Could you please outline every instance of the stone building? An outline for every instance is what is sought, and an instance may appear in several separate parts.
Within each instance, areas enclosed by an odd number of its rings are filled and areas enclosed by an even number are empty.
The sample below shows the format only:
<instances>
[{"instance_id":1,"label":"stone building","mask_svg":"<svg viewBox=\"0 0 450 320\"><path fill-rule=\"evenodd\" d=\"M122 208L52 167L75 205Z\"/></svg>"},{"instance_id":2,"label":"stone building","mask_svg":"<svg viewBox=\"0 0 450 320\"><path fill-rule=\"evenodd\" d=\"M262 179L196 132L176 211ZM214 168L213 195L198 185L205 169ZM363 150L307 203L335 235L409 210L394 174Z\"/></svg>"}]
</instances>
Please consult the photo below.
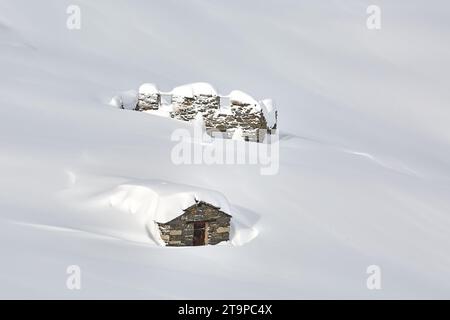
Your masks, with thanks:
<instances>
[{"instance_id":1,"label":"stone building","mask_svg":"<svg viewBox=\"0 0 450 320\"><path fill-rule=\"evenodd\" d=\"M206 131L210 136L220 136L226 138L233 138L238 136L241 140L263 142L266 134L274 134L277 128L277 112L274 107L272 101L268 99L258 102L243 92L235 90L227 96L220 96L210 84L204 83L196 83L185 85L175 88L170 92L160 92L154 84L147 83L140 86L136 101L133 105L133 110L140 111L158 112L161 108L169 105L169 109L165 109L165 113L172 118L183 121L193 121L198 114L202 115ZM170 103L165 102L169 96Z\"/></svg>"},{"instance_id":2,"label":"stone building","mask_svg":"<svg viewBox=\"0 0 450 320\"><path fill-rule=\"evenodd\" d=\"M220 208L203 201L196 201L196 203L185 209L184 213L168 222L164 223L157 223L161 235L161 239L165 242L167 246L191 246L214 245L224 241L228 241L230 237L230 227L231 215L220 210Z\"/></svg>"},{"instance_id":3,"label":"stone building","mask_svg":"<svg viewBox=\"0 0 450 320\"><path fill-rule=\"evenodd\" d=\"M230 99L230 105L226 112L217 112L210 118L206 117L204 118L205 122L206 130L211 132L218 131L223 132L226 138L232 138L236 129L240 127L242 134L242 139L249 141L254 141L259 142L263 141L268 127L264 114L261 108L259 108L257 103L252 103L248 101L242 101L234 99Z\"/></svg>"},{"instance_id":4,"label":"stone building","mask_svg":"<svg viewBox=\"0 0 450 320\"><path fill-rule=\"evenodd\" d=\"M226 138L232 138L236 130L240 127L242 134L242 139L249 141L254 141L258 142L263 141L266 132L269 128L262 109L259 103L245 93L238 91L232 91L229 97L220 97L213 88L206 84L202 84L191 90L186 90L186 86L181 87L174 89L172 99L173 110L171 117L179 120L190 121L194 119L198 113L202 114L207 132L211 135L220 135ZM221 108L221 99L225 98L230 101L230 105L225 108Z\"/></svg>"}]
</instances>

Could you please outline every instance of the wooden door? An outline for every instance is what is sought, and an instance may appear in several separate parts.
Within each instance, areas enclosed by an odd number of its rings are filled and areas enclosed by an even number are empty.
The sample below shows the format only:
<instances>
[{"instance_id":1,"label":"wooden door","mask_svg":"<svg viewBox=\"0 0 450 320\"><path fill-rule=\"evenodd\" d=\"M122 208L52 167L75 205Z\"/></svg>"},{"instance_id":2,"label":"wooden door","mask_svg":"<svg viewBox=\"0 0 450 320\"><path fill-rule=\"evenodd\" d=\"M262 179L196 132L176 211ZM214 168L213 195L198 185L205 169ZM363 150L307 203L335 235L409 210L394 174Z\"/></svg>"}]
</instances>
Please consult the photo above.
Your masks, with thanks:
<instances>
[{"instance_id":1,"label":"wooden door","mask_svg":"<svg viewBox=\"0 0 450 320\"><path fill-rule=\"evenodd\" d=\"M194 222L194 229L193 246L200 246L205 245L205 226L206 228L205 222Z\"/></svg>"}]
</instances>

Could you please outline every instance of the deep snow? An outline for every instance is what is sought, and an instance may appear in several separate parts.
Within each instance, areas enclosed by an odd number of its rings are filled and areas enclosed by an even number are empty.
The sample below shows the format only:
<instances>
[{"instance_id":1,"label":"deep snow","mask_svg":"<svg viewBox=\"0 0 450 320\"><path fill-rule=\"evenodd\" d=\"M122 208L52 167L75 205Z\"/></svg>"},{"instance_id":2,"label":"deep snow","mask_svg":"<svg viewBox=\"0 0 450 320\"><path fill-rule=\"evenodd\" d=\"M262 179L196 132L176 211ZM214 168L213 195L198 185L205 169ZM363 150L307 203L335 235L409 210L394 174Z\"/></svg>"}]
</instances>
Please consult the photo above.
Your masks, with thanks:
<instances>
[{"instance_id":1,"label":"deep snow","mask_svg":"<svg viewBox=\"0 0 450 320\"><path fill-rule=\"evenodd\" d=\"M142 95L160 94L162 96L175 96L191 98L201 95L210 96L215 96L220 95L221 108L217 112L224 114L230 112L230 103L234 102L238 104L243 103L252 106L251 112L262 110L269 127L272 128L276 123L276 114L277 110L272 99L265 99L258 102L253 97L246 93L239 90L233 90L227 95L221 95L217 92L211 84L200 82L186 84L176 87L169 91L159 91L155 85L150 83L145 83L140 85L138 90L131 89L126 91L121 92L111 98L109 104L114 107L122 109L131 110L136 109L138 98ZM170 117L170 113L162 112L168 110L173 111L176 107L171 103L163 100L158 110L144 110L148 113L161 116Z\"/></svg>"},{"instance_id":2,"label":"deep snow","mask_svg":"<svg viewBox=\"0 0 450 320\"><path fill-rule=\"evenodd\" d=\"M448 1L376 1L382 10L382 30L366 29L366 9L373 1L255 1L174 1L49 1L5 0L0 3L0 159L0 298L407 298L450 298L450 121L448 78L450 67L450 6ZM107 104L116 93L151 81L162 90L193 82L212 82L220 93L238 88L259 98L273 97L278 107L281 134L279 174L264 177L256 165L174 165L171 161L171 132L185 124L149 114L116 109ZM248 241L240 246L211 246L200 248L168 248L151 245L138 219L113 206L102 206L101 196L123 184L160 180L215 190L225 195L249 228ZM81 31L66 29L66 7L77 3L82 9ZM379 265L382 271L382 290L366 289L366 266ZM80 265L82 272L82 290L76 291L66 289L68 265Z\"/></svg>"}]
</instances>

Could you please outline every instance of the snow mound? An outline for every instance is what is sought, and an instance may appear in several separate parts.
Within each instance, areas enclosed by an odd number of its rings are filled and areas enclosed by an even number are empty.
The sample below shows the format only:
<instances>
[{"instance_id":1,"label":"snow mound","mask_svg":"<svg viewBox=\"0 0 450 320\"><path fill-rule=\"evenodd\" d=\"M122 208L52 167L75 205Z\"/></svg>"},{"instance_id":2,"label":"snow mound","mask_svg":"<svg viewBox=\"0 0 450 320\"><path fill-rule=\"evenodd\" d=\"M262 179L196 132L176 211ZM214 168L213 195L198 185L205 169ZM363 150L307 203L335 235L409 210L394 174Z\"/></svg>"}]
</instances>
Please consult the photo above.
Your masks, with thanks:
<instances>
[{"instance_id":1,"label":"snow mound","mask_svg":"<svg viewBox=\"0 0 450 320\"><path fill-rule=\"evenodd\" d=\"M221 208L222 211L232 215L229 203L225 197L220 193L216 191L185 185L177 184L156 180L152 180L136 184L125 184L118 186L114 193L110 197L110 202L112 206L124 209L134 214L138 214L148 222L153 221L164 223L168 222L182 214L183 210L196 203L196 201L204 201Z\"/></svg>"},{"instance_id":2,"label":"snow mound","mask_svg":"<svg viewBox=\"0 0 450 320\"><path fill-rule=\"evenodd\" d=\"M217 92L211 84L202 82L197 82L199 83L193 83L184 85L177 87L172 90L172 94L178 96L188 97L192 97L200 95L204 95L213 96L218 95Z\"/></svg>"},{"instance_id":3,"label":"snow mound","mask_svg":"<svg viewBox=\"0 0 450 320\"><path fill-rule=\"evenodd\" d=\"M264 115L266 119L268 127L271 128L276 125L277 121L277 111L276 107L275 107L272 99L265 99L261 101L260 102Z\"/></svg>"},{"instance_id":4,"label":"snow mound","mask_svg":"<svg viewBox=\"0 0 450 320\"><path fill-rule=\"evenodd\" d=\"M123 92L112 98L109 104L113 106L118 108L130 110L134 110L136 108L138 101L138 93L134 90L130 90Z\"/></svg>"},{"instance_id":5,"label":"snow mound","mask_svg":"<svg viewBox=\"0 0 450 320\"><path fill-rule=\"evenodd\" d=\"M247 226L239 217L239 210L233 210L230 204L224 195L217 191L186 185L172 183L160 180L148 180L121 184L114 188L103 197L102 203L134 216L141 225L145 227L148 232L150 237L158 244L164 246L165 244L160 237L160 233L156 223L166 223L183 214L185 209L193 205L198 201L203 201L220 208L221 211L232 215L231 223L232 231L230 235L231 244L238 246L247 243L256 237L258 233L256 229Z\"/></svg>"},{"instance_id":6,"label":"snow mound","mask_svg":"<svg viewBox=\"0 0 450 320\"><path fill-rule=\"evenodd\" d=\"M229 95L230 102L233 104L247 104L253 106L256 110L260 111L261 110L261 106L260 105L253 97L246 93L238 90L233 90Z\"/></svg>"},{"instance_id":7,"label":"snow mound","mask_svg":"<svg viewBox=\"0 0 450 320\"><path fill-rule=\"evenodd\" d=\"M139 88L139 94L150 95L159 93L159 91L155 84L149 83L143 83Z\"/></svg>"}]
</instances>

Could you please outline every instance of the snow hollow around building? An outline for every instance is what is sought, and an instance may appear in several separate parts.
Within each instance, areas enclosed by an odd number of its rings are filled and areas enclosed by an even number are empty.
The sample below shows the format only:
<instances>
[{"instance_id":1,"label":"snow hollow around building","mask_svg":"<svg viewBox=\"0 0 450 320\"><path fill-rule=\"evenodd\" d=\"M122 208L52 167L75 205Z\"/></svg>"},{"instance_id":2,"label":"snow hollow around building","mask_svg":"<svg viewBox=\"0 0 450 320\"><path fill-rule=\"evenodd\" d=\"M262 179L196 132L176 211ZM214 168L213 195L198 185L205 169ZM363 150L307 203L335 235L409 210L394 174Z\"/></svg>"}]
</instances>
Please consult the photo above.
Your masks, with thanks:
<instances>
[{"instance_id":1,"label":"snow hollow around building","mask_svg":"<svg viewBox=\"0 0 450 320\"><path fill-rule=\"evenodd\" d=\"M228 244L236 246L242 245L252 240L258 234L257 230L247 223L245 213L231 205L223 194L219 192L187 185L158 180L147 180L145 181L129 181L110 187L106 190L97 190L93 193L98 194L91 200L91 204L98 212L104 212L113 209L112 213L119 212L141 226L138 230L141 235L135 235L134 239L149 239L151 243L163 246L197 246L201 245Z\"/></svg>"}]
</instances>

